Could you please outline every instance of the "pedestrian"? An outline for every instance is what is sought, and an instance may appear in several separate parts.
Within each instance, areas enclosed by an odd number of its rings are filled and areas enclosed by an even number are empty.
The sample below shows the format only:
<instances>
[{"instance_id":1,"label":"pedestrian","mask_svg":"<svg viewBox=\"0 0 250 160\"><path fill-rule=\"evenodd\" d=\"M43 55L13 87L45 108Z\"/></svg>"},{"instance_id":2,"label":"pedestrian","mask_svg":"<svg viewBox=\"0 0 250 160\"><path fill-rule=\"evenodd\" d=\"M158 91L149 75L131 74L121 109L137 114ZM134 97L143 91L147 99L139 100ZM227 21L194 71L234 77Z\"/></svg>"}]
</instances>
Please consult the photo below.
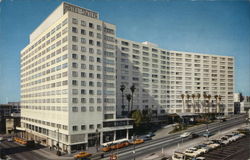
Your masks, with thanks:
<instances>
[{"instance_id":1,"label":"pedestrian","mask_svg":"<svg viewBox=\"0 0 250 160\"><path fill-rule=\"evenodd\" d=\"M52 147L50 146L49 148L51 152L52 148Z\"/></svg>"}]
</instances>

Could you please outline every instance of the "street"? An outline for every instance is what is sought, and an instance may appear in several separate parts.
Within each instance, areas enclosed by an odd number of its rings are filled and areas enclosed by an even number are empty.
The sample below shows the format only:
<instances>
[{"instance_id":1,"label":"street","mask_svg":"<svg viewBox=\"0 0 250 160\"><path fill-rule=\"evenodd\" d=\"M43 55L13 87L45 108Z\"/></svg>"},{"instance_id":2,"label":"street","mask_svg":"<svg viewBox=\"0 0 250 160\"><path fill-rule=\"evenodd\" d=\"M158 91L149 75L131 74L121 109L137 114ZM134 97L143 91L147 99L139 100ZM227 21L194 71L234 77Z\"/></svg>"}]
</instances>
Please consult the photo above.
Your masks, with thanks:
<instances>
[{"instance_id":1,"label":"street","mask_svg":"<svg viewBox=\"0 0 250 160\"><path fill-rule=\"evenodd\" d=\"M5 140L6 141L1 141L0 146L2 150L2 151L5 155L9 155L9 157L10 157L14 160L47 160L47 158L41 154L40 154L34 151L42 148L42 146L37 147L33 148L29 148L24 146L22 146L13 142L9 142Z\"/></svg>"},{"instance_id":2,"label":"street","mask_svg":"<svg viewBox=\"0 0 250 160\"><path fill-rule=\"evenodd\" d=\"M151 153L161 150L161 148L165 148L165 150L169 147L176 146L177 144L182 142L182 139L180 138L180 134L184 133L182 132L178 133L172 134L162 138L149 141L135 147L135 154L133 154L133 148L132 146L118 150L114 151L114 152L118 154L119 160L125 160L142 157ZM218 133L218 132L228 128L239 125L245 122L244 117L239 117L237 118L233 118L225 122L218 122L212 123L208 125L209 131L209 132L214 133ZM186 131L198 134L204 134L206 131L206 126L200 126L195 128L191 128L185 131L183 132L186 132ZM185 142L189 140L189 138L184 138L183 141ZM108 153L106 156L109 155Z\"/></svg>"}]
</instances>

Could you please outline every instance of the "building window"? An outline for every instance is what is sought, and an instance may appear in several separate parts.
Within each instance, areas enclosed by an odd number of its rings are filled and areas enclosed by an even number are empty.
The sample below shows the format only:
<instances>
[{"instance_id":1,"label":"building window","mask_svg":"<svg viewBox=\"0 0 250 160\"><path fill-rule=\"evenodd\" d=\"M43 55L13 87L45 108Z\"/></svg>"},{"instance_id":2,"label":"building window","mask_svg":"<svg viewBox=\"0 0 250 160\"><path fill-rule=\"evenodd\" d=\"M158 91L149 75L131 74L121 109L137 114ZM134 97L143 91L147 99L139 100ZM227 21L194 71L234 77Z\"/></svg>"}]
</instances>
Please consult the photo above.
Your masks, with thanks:
<instances>
[{"instance_id":1,"label":"building window","mask_svg":"<svg viewBox=\"0 0 250 160\"><path fill-rule=\"evenodd\" d=\"M76 27L72 27L72 31L73 33L77 33L78 32Z\"/></svg>"},{"instance_id":2,"label":"building window","mask_svg":"<svg viewBox=\"0 0 250 160\"><path fill-rule=\"evenodd\" d=\"M86 94L86 91L83 89L81 89L81 94Z\"/></svg>"},{"instance_id":3,"label":"building window","mask_svg":"<svg viewBox=\"0 0 250 160\"><path fill-rule=\"evenodd\" d=\"M101 111L102 110L100 105L99 107L98 105L97 110L97 111Z\"/></svg>"},{"instance_id":4,"label":"building window","mask_svg":"<svg viewBox=\"0 0 250 160\"><path fill-rule=\"evenodd\" d=\"M89 44L91 45L95 45L94 44L93 40L89 40Z\"/></svg>"},{"instance_id":5,"label":"building window","mask_svg":"<svg viewBox=\"0 0 250 160\"><path fill-rule=\"evenodd\" d=\"M79 130L78 129L78 127L76 126L72 126L72 130L75 131Z\"/></svg>"},{"instance_id":6,"label":"building window","mask_svg":"<svg viewBox=\"0 0 250 160\"><path fill-rule=\"evenodd\" d=\"M76 98L72 98L72 103L78 103L78 99Z\"/></svg>"},{"instance_id":7,"label":"building window","mask_svg":"<svg viewBox=\"0 0 250 160\"><path fill-rule=\"evenodd\" d=\"M81 21L81 25L84 26L86 26L86 22L85 21Z\"/></svg>"},{"instance_id":8,"label":"building window","mask_svg":"<svg viewBox=\"0 0 250 160\"><path fill-rule=\"evenodd\" d=\"M86 34L86 31L83 29L81 29L81 34L84 35Z\"/></svg>"},{"instance_id":9,"label":"building window","mask_svg":"<svg viewBox=\"0 0 250 160\"><path fill-rule=\"evenodd\" d=\"M85 44L86 43L86 39L85 38L81 38L81 43Z\"/></svg>"},{"instance_id":10,"label":"building window","mask_svg":"<svg viewBox=\"0 0 250 160\"><path fill-rule=\"evenodd\" d=\"M81 125L81 130L86 130L86 125Z\"/></svg>"},{"instance_id":11,"label":"building window","mask_svg":"<svg viewBox=\"0 0 250 160\"><path fill-rule=\"evenodd\" d=\"M77 80L72 80L72 85L77 86L78 85Z\"/></svg>"},{"instance_id":12,"label":"building window","mask_svg":"<svg viewBox=\"0 0 250 160\"><path fill-rule=\"evenodd\" d=\"M92 106L90 106L89 109L90 112L93 112L94 111L94 107Z\"/></svg>"},{"instance_id":13,"label":"building window","mask_svg":"<svg viewBox=\"0 0 250 160\"><path fill-rule=\"evenodd\" d=\"M91 28L95 28L94 27L93 23L89 23L89 27Z\"/></svg>"},{"instance_id":14,"label":"building window","mask_svg":"<svg viewBox=\"0 0 250 160\"><path fill-rule=\"evenodd\" d=\"M89 129L94 129L94 125L92 124L90 124L89 127Z\"/></svg>"},{"instance_id":15,"label":"building window","mask_svg":"<svg viewBox=\"0 0 250 160\"><path fill-rule=\"evenodd\" d=\"M89 35L90 37L94 37L94 33L91 31L89 31Z\"/></svg>"},{"instance_id":16,"label":"building window","mask_svg":"<svg viewBox=\"0 0 250 160\"><path fill-rule=\"evenodd\" d=\"M78 40L79 39L75 36L72 36L72 40L73 42L77 42Z\"/></svg>"},{"instance_id":17,"label":"building window","mask_svg":"<svg viewBox=\"0 0 250 160\"><path fill-rule=\"evenodd\" d=\"M97 30L101 30L101 26L99 25L97 25Z\"/></svg>"},{"instance_id":18,"label":"building window","mask_svg":"<svg viewBox=\"0 0 250 160\"><path fill-rule=\"evenodd\" d=\"M74 59L77 59L77 54L72 54L72 58Z\"/></svg>"},{"instance_id":19,"label":"building window","mask_svg":"<svg viewBox=\"0 0 250 160\"><path fill-rule=\"evenodd\" d=\"M72 107L72 112L78 112L78 107Z\"/></svg>"},{"instance_id":20,"label":"building window","mask_svg":"<svg viewBox=\"0 0 250 160\"><path fill-rule=\"evenodd\" d=\"M74 18L72 18L72 23L74 24L78 24L78 20Z\"/></svg>"},{"instance_id":21,"label":"building window","mask_svg":"<svg viewBox=\"0 0 250 160\"><path fill-rule=\"evenodd\" d=\"M86 107L84 106L81 107L81 112L86 112Z\"/></svg>"},{"instance_id":22,"label":"building window","mask_svg":"<svg viewBox=\"0 0 250 160\"><path fill-rule=\"evenodd\" d=\"M78 49L77 45L72 45L72 50L77 51Z\"/></svg>"}]
</instances>

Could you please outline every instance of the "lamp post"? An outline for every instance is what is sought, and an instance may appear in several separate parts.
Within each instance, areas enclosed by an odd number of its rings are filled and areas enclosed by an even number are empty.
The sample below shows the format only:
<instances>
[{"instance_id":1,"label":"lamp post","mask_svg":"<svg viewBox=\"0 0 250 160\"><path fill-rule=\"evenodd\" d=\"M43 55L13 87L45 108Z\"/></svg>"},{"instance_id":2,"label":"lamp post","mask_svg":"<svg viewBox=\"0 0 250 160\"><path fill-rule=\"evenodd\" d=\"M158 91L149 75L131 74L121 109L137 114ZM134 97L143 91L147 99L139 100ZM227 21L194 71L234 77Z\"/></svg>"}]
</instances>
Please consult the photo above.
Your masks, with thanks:
<instances>
[{"instance_id":1,"label":"lamp post","mask_svg":"<svg viewBox=\"0 0 250 160\"><path fill-rule=\"evenodd\" d=\"M57 155L60 156L61 154L59 150L59 128L57 128Z\"/></svg>"},{"instance_id":2,"label":"lamp post","mask_svg":"<svg viewBox=\"0 0 250 160\"><path fill-rule=\"evenodd\" d=\"M135 134L133 134L133 160L135 160L135 142L136 138L135 140Z\"/></svg>"},{"instance_id":3,"label":"lamp post","mask_svg":"<svg viewBox=\"0 0 250 160\"><path fill-rule=\"evenodd\" d=\"M96 152L98 152L98 148L99 136L98 129L96 129Z\"/></svg>"}]
</instances>

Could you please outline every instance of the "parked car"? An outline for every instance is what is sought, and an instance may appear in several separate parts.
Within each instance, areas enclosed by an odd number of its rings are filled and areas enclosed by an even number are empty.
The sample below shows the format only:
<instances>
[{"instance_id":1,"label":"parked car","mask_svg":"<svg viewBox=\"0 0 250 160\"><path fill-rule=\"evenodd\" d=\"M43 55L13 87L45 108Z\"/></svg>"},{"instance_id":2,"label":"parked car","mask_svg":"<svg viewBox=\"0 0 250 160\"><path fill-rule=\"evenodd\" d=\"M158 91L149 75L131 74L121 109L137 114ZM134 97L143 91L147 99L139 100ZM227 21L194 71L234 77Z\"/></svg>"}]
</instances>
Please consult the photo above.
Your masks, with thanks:
<instances>
[{"instance_id":1,"label":"parked car","mask_svg":"<svg viewBox=\"0 0 250 160\"><path fill-rule=\"evenodd\" d=\"M248 128L241 128L236 131L239 131L241 133L246 134L250 134L250 129Z\"/></svg>"},{"instance_id":2,"label":"parked car","mask_svg":"<svg viewBox=\"0 0 250 160\"><path fill-rule=\"evenodd\" d=\"M156 135L152 132L150 132L145 136L152 137Z\"/></svg>"},{"instance_id":3,"label":"parked car","mask_svg":"<svg viewBox=\"0 0 250 160\"><path fill-rule=\"evenodd\" d=\"M199 154L196 152L191 150L187 150L183 153L186 155L192 157L197 157Z\"/></svg>"},{"instance_id":4,"label":"parked car","mask_svg":"<svg viewBox=\"0 0 250 160\"><path fill-rule=\"evenodd\" d=\"M204 151L197 149L199 148L193 147L190 148L186 150L190 150L197 153L197 156L202 154L203 152Z\"/></svg>"},{"instance_id":5,"label":"parked car","mask_svg":"<svg viewBox=\"0 0 250 160\"><path fill-rule=\"evenodd\" d=\"M85 152L81 152L77 154L73 157L76 158L83 158L90 157L92 154Z\"/></svg>"},{"instance_id":6,"label":"parked car","mask_svg":"<svg viewBox=\"0 0 250 160\"><path fill-rule=\"evenodd\" d=\"M214 134L210 132L207 132L202 135L205 137L210 137L214 135Z\"/></svg>"},{"instance_id":7,"label":"parked car","mask_svg":"<svg viewBox=\"0 0 250 160\"><path fill-rule=\"evenodd\" d=\"M137 139L129 143L134 144L139 144L144 143L144 140L142 139Z\"/></svg>"},{"instance_id":8,"label":"parked car","mask_svg":"<svg viewBox=\"0 0 250 160\"><path fill-rule=\"evenodd\" d=\"M191 135L191 132L186 132L180 135L181 138L185 138Z\"/></svg>"},{"instance_id":9,"label":"parked car","mask_svg":"<svg viewBox=\"0 0 250 160\"><path fill-rule=\"evenodd\" d=\"M193 160L205 160L205 157L198 157Z\"/></svg>"},{"instance_id":10,"label":"parked car","mask_svg":"<svg viewBox=\"0 0 250 160\"><path fill-rule=\"evenodd\" d=\"M220 144L215 143L212 141L207 141L203 143L205 144L212 149L214 149L220 146Z\"/></svg>"},{"instance_id":11,"label":"parked car","mask_svg":"<svg viewBox=\"0 0 250 160\"><path fill-rule=\"evenodd\" d=\"M175 151L173 155L172 156L172 160L185 160L186 159L186 155L184 153Z\"/></svg>"},{"instance_id":12,"label":"parked car","mask_svg":"<svg viewBox=\"0 0 250 160\"><path fill-rule=\"evenodd\" d=\"M139 137L145 141L152 140L152 138L146 135L146 136Z\"/></svg>"},{"instance_id":13,"label":"parked car","mask_svg":"<svg viewBox=\"0 0 250 160\"><path fill-rule=\"evenodd\" d=\"M230 143L230 141L228 137L224 136L222 138L221 136L222 144L226 145Z\"/></svg>"},{"instance_id":14,"label":"parked car","mask_svg":"<svg viewBox=\"0 0 250 160\"><path fill-rule=\"evenodd\" d=\"M209 148L204 144L199 145L193 147L199 149L201 153L207 153L208 152L210 148Z\"/></svg>"},{"instance_id":15,"label":"parked car","mask_svg":"<svg viewBox=\"0 0 250 160\"><path fill-rule=\"evenodd\" d=\"M199 134L192 133L192 135L191 133L192 138L196 138L199 137Z\"/></svg>"}]
</instances>

